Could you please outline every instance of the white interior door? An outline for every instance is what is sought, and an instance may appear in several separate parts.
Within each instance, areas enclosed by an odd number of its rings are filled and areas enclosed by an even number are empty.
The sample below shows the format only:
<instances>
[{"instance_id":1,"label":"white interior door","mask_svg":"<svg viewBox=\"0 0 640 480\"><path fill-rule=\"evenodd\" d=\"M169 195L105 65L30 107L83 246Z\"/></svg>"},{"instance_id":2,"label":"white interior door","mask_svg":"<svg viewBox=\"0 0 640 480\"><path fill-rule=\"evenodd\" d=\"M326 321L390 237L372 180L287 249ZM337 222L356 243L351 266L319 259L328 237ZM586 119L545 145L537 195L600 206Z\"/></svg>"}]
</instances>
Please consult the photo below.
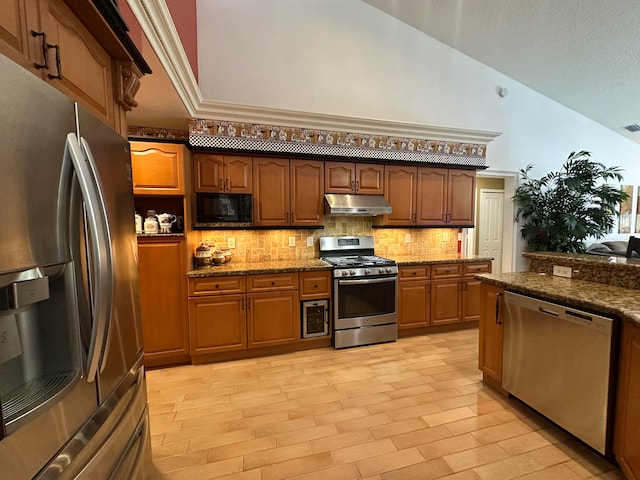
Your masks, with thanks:
<instances>
[{"instance_id":1,"label":"white interior door","mask_svg":"<svg viewBox=\"0 0 640 480\"><path fill-rule=\"evenodd\" d=\"M503 227L504 190L496 190L480 189L480 205L477 224L478 230L478 253L483 256L489 256L494 258L492 268L492 272L497 273L502 273L502 249Z\"/></svg>"}]
</instances>

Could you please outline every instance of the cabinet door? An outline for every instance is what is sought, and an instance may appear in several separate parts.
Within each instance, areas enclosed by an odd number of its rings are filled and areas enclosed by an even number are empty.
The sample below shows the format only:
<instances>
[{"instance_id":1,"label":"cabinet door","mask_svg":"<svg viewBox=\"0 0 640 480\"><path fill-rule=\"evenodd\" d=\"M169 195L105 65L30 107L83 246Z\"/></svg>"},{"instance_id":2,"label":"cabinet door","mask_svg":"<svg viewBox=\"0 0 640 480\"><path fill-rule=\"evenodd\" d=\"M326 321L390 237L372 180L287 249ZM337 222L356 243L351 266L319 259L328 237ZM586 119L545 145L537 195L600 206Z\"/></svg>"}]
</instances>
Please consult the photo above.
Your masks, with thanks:
<instances>
[{"instance_id":1,"label":"cabinet door","mask_svg":"<svg viewBox=\"0 0 640 480\"><path fill-rule=\"evenodd\" d=\"M247 316L248 330L248 348L285 344L300 339L300 312L297 291L284 291L282 292L271 292L247 294L248 306Z\"/></svg>"},{"instance_id":2,"label":"cabinet door","mask_svg":"<svg viewBox=\"0 0 640 480\"><path fill-rule=\"evenodd\" d=\"M232 193L252 193L252 157L242 156L224 156L224 181L225 191Z\"/></svg>"},{"instance_id":3,"label":"cabinet door","mask_svg":"<svg viewBox=\"0 0 640 480\"><path fill-rule=\"evenodd\" d=\"M481 284L481 311L479 323L479 368L483 371L483 375L501 384L502 378L503 327L504 295L504 289L500 287L487 284Z\"/></svg>"},{"instance_id":4,"label":"cabinet door","mask_svg":"<svg viewBox=\"0 0 640 480\"><path fill-rule=\"evenodd\" d=\"M120 126L115 117L115 103L112 87L113 77L111 57L82 23L61 0L46 0L46 11L42 14L43 29L47 35L47 43L58 47L48 49L48 60L50 67L45 78L53 83L55 87L80 103L100 119L117 130ZM52 79L49 75L57 77Z\"/></svg>"},{"instance_id":5,"label":"cabinet door","mask_svg":"<svg viewBox=\"0 0 640 480\"><path fill-rule=\"evenodd\" d=\"M246 313L245 306L247 297L243 294L238 295L222 295L210 297L193 298L189 300L190 339L190 351L192 355L221 352L246 348L247 341L246 332Z\"/></svg>"},{"instance_id":6,"label":"cabinet door","mask_svg":"<svg viewBox=\"0 0 640 480\"><path fill-rule=\"evenodd\" d=\"M355 167L356 193L363 194L378 194L382 195L384 192L384 165L376 164L363 164L357 163Z\"/></svg>"},{"instance_id":7,"label":"cabinet door","mask_svg":"<svg viewBox=\"0 0 640 480\"><path fill-rule=\"evenodd\" d=\"M333 162L327 161L324 163L325 167L325 193L347 193L345 194L355 193L355 164L347 162Z\"/></svg>"},{"instance_id":8,"label":"cabinet door","mask_svg":"<svg viewBox=\"0 0 640 480\"><path fill-rule=\"evenodd\" d=\"M289 160L283 159L260 159L254 158L253 162L254 224L258 226L286 226L290 224L289 179Z\"/></svg>"},{"instance_id":9,"label":"cabinet door","mask_svg":"<svg viewBox=\"0 0 640 480\"><path fill-rule=\"evenodd\" d=\"M134 194L143 195L184 195L185 191L184 180L184 146L175 144L138 142L131 142L131 153L133 184Z\"/></svg>"},{"instance_id":10,"label":"cabinet door","mask_svg":"<svg viewBox=\"0 0 640 480\"><path fill-rule=\"evenodd\" d=\"M223 156L219 155L199 153L194 153L194 166L193 170L194 180L194 190L197 192L222 192L224 187L223 168Z\"/></svg>"},{"instance_id":11,"label":"cabinet door","mask_svg":"<svg viewBox=\"0 0 640 480\"><path fill-rule=\"evenodd\" d=\"M416 175L417 171L416 167L389 165L385 166L385 197L392 206L392 213L382 217L382 222L386 225L410 225L415 224L416 218Z\"/></svg>"},{"instance_id":12,"label":"cabinet door","mask_svg":"<svg viewBox=\"0 0 640 480\"><path fill-rule=\"evenodd\" d=\"M640 329L635 323L624 321L622 328L622 336L618 377L618 386L615 416L614 441L614 453L626 477L630 479L640 479L640 473L640 428L640 383Z\"/></svg>"},{"instance_id":13,"label":"cabinet door","mask_svg":"<svg viewBox=\"0 0 640 480\"><path fill-rule=\"evenodd\" d=\"M189 332L187 316L186 268L185 263L186 249L184 240L164 240L160 241L140 241L138 247L138 261L140 296L140 306L143 334L145 365L156 366L189 361Z\"/></svg>"},{"instance_id":14,"label":"cabinet door","mask_svg":"<svg viewBox=\"0 0 640 480\"><path fill-rule=\"evenodd\" d=\"M324 215L324 162L320 161L306 160L290 160L290 174L291 190L290 194L291 210L291 225L300 226L322 226Z\"/></svg>"},{"instance_id":15,"label":"cabinet door","mask_svg":"<svg viewBox=\"0 0 640 480\"><path fill-rule=\"evenodd\" d=\"M15 62L39 76L42 76L42 69L37 69L34 64L37 63L43 65L45 61L43 50L43 36L32 36L31 31L42 32L38 17L38 1L14 0L0 0L0 38L0 52Z\"/></svg>"},{"instance_id":16,"label":"cabinet door","mask_svg":"<svg viewBox=\"0 0 640 480\"><path fill-rule=\"evenodd\" d=\"M438 280L432 281L431 288L431 325L439 325L444 324L457 323L461 321L460 309L461 301L461 279L451 279L449 280Z\"/></svg>"},{"instance_id":17,"label":"cabinet door","mask_svg":"<svg viewBox=\"0 0 640 480\"><path fill-rule=\"evenodd\" d=\"M446 169L419 167L417 174L417 215L416 224L425 226L432 225L445 225L446 222L448 185L448 170Z\"/></svg>"},{"instance_id":18,"label":"cabinet door","mask_svg":"<svg viewBox=\"0 0 640 480\"><path fill-rule=\"evenodd\" d=\"M474 227L475 187L475 171L463 170L449 170L448 187L448 212L447 223L453 225L460 227L466 226L470 227Z\"/></svg>"},{"instance_id":19,"label":"cabinet door","mask_svg":"<svg viewBox=\"0 0 640 480\"><path fill-rule=\"evenodd\" d=\"M481 311L481 295L482 297L481 288L482 282L473 278L465 278L462 282L462 321L475 321L479 320Z\"/></svg>"},{"instance_id":20,"label":"cabinet door","mask_svg":"<svg viewBox=\"0 0 640 480\"><path fill-rule=\"evenodd\" d=\"M399 282L398 287L398 329L405 329L421 327L425 327L429 325L430 308L430 282L425 280L419 281L411 281Z\"/></svg>"}]
</instances>

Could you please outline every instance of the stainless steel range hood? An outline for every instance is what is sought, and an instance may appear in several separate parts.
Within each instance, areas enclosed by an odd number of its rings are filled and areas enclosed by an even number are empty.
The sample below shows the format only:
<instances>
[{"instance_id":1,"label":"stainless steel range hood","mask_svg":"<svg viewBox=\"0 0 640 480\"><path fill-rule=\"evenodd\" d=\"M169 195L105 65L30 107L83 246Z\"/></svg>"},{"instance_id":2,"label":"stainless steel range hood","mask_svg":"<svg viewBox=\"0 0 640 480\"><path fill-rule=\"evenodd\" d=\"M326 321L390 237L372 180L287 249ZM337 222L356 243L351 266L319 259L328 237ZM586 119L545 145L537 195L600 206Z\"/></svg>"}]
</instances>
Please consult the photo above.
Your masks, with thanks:
<instances>
[{"instance_id":1,"label":"stainless steel range hood","mask_svg":"<svg viewBox=\"0 0 640 480\"><path fill-rule=\"evenodd\" d=\"M360 215L364 216L369 215L373 216L385 214L391 214L392 208L383 195L364 195L342 194L325 194L326 203L325 206L325 213L336 215Z\"/></svg>"}]
</instances>

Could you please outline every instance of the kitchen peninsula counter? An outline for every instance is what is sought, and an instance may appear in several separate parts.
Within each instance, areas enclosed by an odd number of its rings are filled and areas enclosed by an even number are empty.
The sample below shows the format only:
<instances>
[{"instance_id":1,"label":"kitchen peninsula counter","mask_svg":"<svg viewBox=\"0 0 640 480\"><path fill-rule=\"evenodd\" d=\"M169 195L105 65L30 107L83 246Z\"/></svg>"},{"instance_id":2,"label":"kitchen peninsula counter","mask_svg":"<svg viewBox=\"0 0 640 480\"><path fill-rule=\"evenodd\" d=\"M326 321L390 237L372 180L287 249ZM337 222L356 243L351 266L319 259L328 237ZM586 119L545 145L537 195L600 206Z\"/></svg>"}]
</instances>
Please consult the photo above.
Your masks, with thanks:
<instances>
[{"instance_id":1,"label":"kitchen peninsula counter","mask_svg":"<svg viewBox=\"0 0 640 480\"><path fill-rule=\"evenodd\" d=\"M635 322L640 325L640 293L637 289L633 289L577 279L560 277L538 272L519 272L521 273L480 274L475 277L482 281L510 290L543 299L558 302L566 305L591 311L597 313L604 313Z\"/></svg>"}]
</instances>

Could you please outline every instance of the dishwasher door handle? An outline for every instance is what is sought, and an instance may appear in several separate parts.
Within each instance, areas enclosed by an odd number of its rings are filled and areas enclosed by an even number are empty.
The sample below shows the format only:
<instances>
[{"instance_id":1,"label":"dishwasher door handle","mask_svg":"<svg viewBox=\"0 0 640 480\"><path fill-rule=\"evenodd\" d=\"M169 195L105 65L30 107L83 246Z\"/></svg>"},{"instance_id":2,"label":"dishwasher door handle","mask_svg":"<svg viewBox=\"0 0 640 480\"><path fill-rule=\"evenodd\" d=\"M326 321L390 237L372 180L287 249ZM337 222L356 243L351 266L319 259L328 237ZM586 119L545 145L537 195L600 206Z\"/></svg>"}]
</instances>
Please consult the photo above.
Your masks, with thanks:
<instances>
[{"instance_id":1,"label":"dishwasher door handle","mask_svg":"<svg viewBox=\"0 0 640 480\"><path fill-rule=\"evenodd\" d=\"M557 317L559 317L559 314L550 310L546 309L542 307L539 307L538 310L542 313L548 314Z\"/></svg>"}]
</instances>

